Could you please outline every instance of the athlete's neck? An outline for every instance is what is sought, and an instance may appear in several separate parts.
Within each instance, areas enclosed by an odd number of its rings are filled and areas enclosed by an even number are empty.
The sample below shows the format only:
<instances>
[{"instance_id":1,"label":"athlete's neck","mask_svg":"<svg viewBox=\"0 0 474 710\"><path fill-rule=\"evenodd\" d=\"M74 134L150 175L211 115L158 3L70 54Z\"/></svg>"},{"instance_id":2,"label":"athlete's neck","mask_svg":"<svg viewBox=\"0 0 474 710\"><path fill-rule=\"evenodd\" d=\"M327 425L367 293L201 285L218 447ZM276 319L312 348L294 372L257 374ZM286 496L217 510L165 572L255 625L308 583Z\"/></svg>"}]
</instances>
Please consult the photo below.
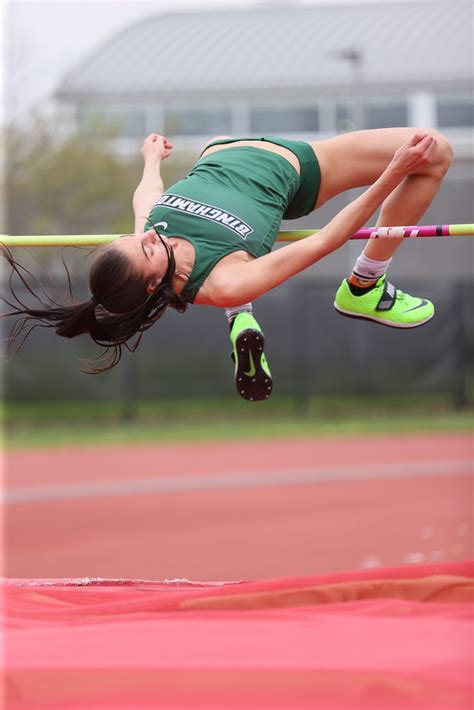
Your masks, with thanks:
<instances>
[{"instance_id":1,"label":"athlete's neck","mask_svg":"<svg viewBox=\"0 0 474 710\"><path fill-rule=\"evenodd\" d=\"M184 238L172 237L168 240L173 250L176 264L174 284L176 291L181 292L184 288L190 276L194 266L195 256L195 250L193 245Z\"/></svg>"}]
</instances>

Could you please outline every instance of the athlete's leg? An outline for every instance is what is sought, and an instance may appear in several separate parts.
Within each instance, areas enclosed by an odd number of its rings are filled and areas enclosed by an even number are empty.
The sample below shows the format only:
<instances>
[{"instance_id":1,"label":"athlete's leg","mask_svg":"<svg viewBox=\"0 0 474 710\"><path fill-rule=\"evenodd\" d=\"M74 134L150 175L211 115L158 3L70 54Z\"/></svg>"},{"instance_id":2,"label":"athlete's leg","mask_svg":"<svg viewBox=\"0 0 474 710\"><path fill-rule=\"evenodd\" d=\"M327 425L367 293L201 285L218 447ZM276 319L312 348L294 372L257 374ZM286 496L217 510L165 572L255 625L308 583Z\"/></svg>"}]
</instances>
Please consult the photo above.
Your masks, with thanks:
<instances>
[{"instance_id":1,"label":"athlete's leg","mask_svg":"<svg viewBox=\"0 0 474 710\"><path fill-rule=\"evenodd\" d=\"M421 325L431 319L434 313L434 307L429 301L412 297L397 290L386 281L385 276L392 256L401 243L399 239L369 240L347 281L343 281L336 295L335 306L342 314L377 321L397 328L409 328ZM321 166L322 183L316 206L320 206L329 199L343 191L373 183L381 174L399 147L413 135L414 128L394 128L351 133L312 144ZM434 197L451 163L452 153L450 145L444 136L435 130L428 130L438 142L436 155L432 163L418 172L407 177L383 204L376 225L381 226L391 226L417 224Z\"/></svg>"},{"instance_id":2,"label":"athlete's leg","mask_svg":"<svg viewBox=\"0 0 474 710\"><path fill-rule=\"evenodd\" d=\"M412 136L415 128L388 128L353 132L322 141L311 143L320 163L322 179L316 207L320 206L336 195L347 190L372 184L383 172L398 148ZM442 134L435 130L427 129L436 139L438 144L435 158L430 165L407 177L383 204L377 223L380 226L391 226L417 224L434 197L444 176L451 165L452 153L450 144ZM400 244L401 240L371 240L364 251L369 258L383 260L389 259Z\"/></svg>"}]
</instances>

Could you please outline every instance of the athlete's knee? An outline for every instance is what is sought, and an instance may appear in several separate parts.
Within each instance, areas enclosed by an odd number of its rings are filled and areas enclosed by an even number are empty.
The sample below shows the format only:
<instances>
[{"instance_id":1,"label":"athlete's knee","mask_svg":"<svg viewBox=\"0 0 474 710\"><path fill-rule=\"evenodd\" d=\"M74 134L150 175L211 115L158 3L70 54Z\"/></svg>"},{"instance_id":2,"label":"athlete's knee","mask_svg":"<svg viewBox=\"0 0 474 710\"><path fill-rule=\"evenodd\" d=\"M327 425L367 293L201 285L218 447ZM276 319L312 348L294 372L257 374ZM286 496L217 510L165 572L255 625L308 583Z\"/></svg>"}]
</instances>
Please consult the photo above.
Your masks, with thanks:
<instances>
[{"instance_id":1,"label":"athlete's knee","mask_svg":"<svg viewBox=\"0 0 474 710\"><path fill-rule=\"evenodd\" d=\"M453 155L452 145L445 135L436 129L427 129L427 132L434 137L437 143L437 149L432 163L430 167L433 173L442 178L449 169L452 163Z\"/></svg>"}]
</instances>

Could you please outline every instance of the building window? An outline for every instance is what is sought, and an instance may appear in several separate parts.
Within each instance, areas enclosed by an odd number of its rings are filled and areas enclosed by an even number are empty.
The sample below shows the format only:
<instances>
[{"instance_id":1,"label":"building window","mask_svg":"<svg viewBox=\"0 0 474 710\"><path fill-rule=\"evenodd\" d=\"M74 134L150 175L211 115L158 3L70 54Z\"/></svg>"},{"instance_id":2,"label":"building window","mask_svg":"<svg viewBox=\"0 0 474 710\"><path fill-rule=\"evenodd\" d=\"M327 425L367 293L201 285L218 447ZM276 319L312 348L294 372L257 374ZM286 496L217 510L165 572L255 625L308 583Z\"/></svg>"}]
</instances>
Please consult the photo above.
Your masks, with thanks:
<instances>
[{"instance_id":1,"label":"building window","mask_svg":"<svg viewBox=\"0 0 474 710\"><path fill-rule=\"evenodd\" d=\"M165 133L171 135L208 135L227 134L231 133L231 111L229 107L221 107L194 108L190 107L177 108L169 107L165 107Z\"/></svg>"},{"instance_id":2,"label":"building window","mask_svg":"<svg viewBox=\"0 0 474 710\"><path fill-rule=\"evenodd\" d=\"M364 128L370 129L377 128L384 128L400 126L407 126L408 122L408 106L406 101L400 102L369 102L364 108Z\"/></svg>"},{"instance_id":3,"label":"building window","mask_svg":"<svg viewBox=\"0 0 474 710\"><path fill-rule=\"evenodd\" d=\"M313 133L319 131L319 116L317 107L313 106L290 105L288 106L267 105L265 106L255 106L250 108L250 129L252 134L279 133Z\"/></svg>"},{"instance_id":4,"label":"building window","mask_svg":"<svg viewBox=\"0 0 474 710\"><path fill-rule=\"evenodd\" d=\"M335 128L337 132L342 133L357 130L357 128L361 128L361 126L357 126L356 111L347 104L337 104L335 114L336 123Z\"/></svg>"},{"instance_id":5,"label":"building window","mask_svg":"<svg viewBox=\"0 0 474 710\"><path fill-rule=\"evenodd\" d=\"M111 135L123 138L132 138L143 137L145 132L145 113L143 109L132 107L107 106L103 107L89 106L80 106L77 112L77 118L79 130L88 134L101 136L106 135Z\"/></svg>"},{"instance_id":6,"label":"building window","mask_svg":"<svg viewBox=\"0 0 474 710\"><path fill-rule=\"evenodd\" d=\"M474 98L467 96L465 97L439 97L437 100L437 125L441 128L451 128L474 127Z\"/></svg>"},{"instance_id":7,"label":"building window","mask_svg":"<svg viewBox=\"0 0 474 710\"><path fill-rule=\"evenodd\" d=\"M395 101L382 99L365 101L362 99L358 102L349 102L345 104L338 104L336 108L336 124L337 130L342 132L350 130L383 128L408 125L408 104L406 100Z\"/></svg>"}]
</instances>

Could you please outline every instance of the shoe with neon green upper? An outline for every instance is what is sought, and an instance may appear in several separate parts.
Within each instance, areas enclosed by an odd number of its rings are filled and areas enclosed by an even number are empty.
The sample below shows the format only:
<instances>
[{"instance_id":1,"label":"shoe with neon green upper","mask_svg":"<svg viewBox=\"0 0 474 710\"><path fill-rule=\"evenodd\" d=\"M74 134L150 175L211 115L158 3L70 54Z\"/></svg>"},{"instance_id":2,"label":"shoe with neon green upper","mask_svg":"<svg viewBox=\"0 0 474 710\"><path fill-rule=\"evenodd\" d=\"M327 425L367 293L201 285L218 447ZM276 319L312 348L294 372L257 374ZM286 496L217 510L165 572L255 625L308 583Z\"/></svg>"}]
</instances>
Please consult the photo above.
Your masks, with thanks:
<instances>
[{"instance_id":1,"label":"shoe with neon green upper","mask_svg":"<svg viewBox=\"0 0 474 710\"><path fill-rule=\"evenodd\" d=\"M238 393L245 399L251 401L260 401L270 397L273 386L272 376L264 352L264 336L258 323L250 312L243 312L237 314L232 323L230 336L233 347L232 357L235 364L235 382Z\"/></svg>"},{"instance_id":2,"label":"shoe with neon green upper","mask_svg":"<svg viewBox=\"0 0 474 710\"><path fill-rule=\"evenodd\" d=\"M343 281L336 294L334 305L337 311L345 316L370 320L388 326L396 328L413 328L422 325L430 320L434 315L434 305L428 300L411 296L395 288L386 278L385 274L378 279L376 284L361 295L355 295L351 292L347 278Z\"/></svg>"}]
</instances>

